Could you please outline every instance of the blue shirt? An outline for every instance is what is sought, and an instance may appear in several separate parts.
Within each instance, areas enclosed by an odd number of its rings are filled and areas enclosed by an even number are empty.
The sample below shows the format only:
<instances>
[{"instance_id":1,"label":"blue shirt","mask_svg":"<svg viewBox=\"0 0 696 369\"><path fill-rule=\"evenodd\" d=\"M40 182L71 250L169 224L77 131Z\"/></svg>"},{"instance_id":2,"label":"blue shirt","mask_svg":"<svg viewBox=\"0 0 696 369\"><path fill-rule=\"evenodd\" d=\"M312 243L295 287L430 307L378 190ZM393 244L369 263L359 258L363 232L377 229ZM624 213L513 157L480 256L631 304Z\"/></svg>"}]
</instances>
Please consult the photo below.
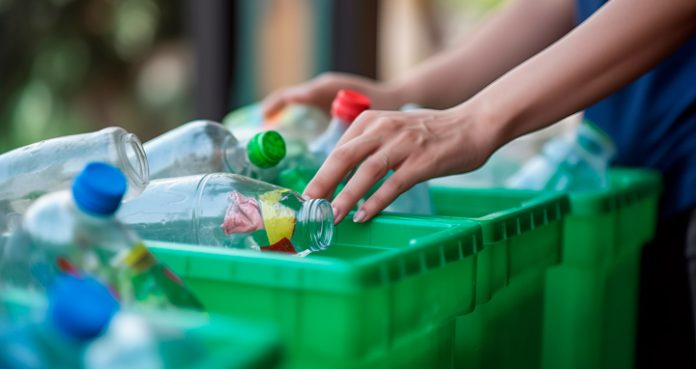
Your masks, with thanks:
<instances>
[{"instance_id":1,"label":"blue shirt","mask_svg":"<svg viewBox=\"0 0 696 369\"><path fill-rule=\"evenodd\" d=\"M661 209L664 216L672 215L677 212L696 207L696 35L670 56L663 60L660 64L617 92L585 110L585 117L606 131L614 139L619 153L612 164L653 168L662 172L664 185ZM576 18L579 24L606 3L606 0L577 0Z\"/></svg>"}]
</instances>

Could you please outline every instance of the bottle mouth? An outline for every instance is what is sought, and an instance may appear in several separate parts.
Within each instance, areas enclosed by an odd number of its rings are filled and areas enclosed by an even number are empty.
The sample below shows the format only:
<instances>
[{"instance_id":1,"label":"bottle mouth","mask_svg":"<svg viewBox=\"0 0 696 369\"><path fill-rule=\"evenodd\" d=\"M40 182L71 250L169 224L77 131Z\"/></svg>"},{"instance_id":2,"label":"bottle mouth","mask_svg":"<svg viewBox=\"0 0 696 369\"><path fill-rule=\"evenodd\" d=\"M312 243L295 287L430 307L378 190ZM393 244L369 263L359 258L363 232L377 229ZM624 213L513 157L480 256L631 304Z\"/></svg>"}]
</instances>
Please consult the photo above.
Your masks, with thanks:
<instances>
[{"instance_id":1,"label":"bottle mouth","mask_svg":"<svg viewBox=\"0 0 696 369\"><path fill-rule=\"evenodd\" d=\"M137 136L131 133L127 133L121 136L121 141L122 145L118 145L118 154L128 182L128 188L125 196L125 200L132 199L142 192L149 182L149 167L146 155L142 145Z\"/></svg>"},{"instance_id":2,"label":"bottle mouth","mask_svg":"<svg viewBox=\"0 0 696 369\"><path fill-rule=\"evenodd\" d=\"M334 226L333 211L329 202L323 199L309 199L303 205L299 212L297 221L301 232L301 240L307 243L307 248L311 251L318 251L323 250L329 247L333 238Z\"/></svg>"},{"instance_id":3,"label":"bottle mouth","mask_svg":"<svg viewBox=\"0 0 696 369\"><path fill-rule=\"evenodd\" d=\"M223 164L226 171L230 173L242 173L243 169L243 161L239 160L240 152L240 147L239 142L234 135L230 133L230 134L226 136L222 144L222 148L221 152Z\"/></svg>"}]
</instances>

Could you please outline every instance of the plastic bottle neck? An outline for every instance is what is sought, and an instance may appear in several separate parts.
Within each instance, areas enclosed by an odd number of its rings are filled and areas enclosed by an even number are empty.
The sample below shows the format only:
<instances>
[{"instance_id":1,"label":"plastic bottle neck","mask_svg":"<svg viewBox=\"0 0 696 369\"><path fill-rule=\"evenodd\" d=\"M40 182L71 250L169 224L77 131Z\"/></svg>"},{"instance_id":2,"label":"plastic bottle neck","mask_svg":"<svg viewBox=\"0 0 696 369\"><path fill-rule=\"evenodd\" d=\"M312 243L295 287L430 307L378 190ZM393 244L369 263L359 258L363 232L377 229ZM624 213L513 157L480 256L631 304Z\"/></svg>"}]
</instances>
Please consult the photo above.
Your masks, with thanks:
<instances>
[{"instance_id":1,"label":"plastic bottle neck","mask_svg":"<svg viewBox=\"0 0 696 369\"><path fill-rule=\"evenodd\" d=\"M586 155L590 156L595 160L599 160L607 163L615 155L616 149L614 143L607 135L592 124L585 121L579 128L576 138L577 145Z\"/></svg>"},{"instance_id":2,"label":"plastic bottle neck","mask_svg":"<svg viewBox=\"0 0 696 369\"><path fill-rule=\"evenodd\" d=\"M132 198L138 195L142 192L149 182L149 168L147 158L143 147L136 135L123 131L116 137L116 149L119 163L118 167L123 170L128 182L128 192L125 198Z\"/></svg>"},{"instance_id":3,"label":"plastic bottle neck","mask_svg":"<svg viewBox=\"0 0 696 369\"><path fill-rule=\"evenodd\" d=\"M294 245L300 253L305 253L309 251L318 251L326 249L330 244L333 236L334 226L333 212L330 203L323 199L309 199L304 202L298 213L294 236L293 237Z\"/></svg>"},{"instance_id":4,"label":"plastic bottle neck","mask_svg":"<svg viewBox=\"0 0 696 369\"><path fill-rule=\"evenodd\" d=\"M222 148L221 152L223 164L226 171L230 173L245 173L246 168L250 163L245 159L247 155L246 148L241 145L234 135L230 133L230 134L226 136L222 144Z\"/></svg>"},{"instance_id":5,"label":"plastic bottle neck","mask_svg":"<svg viewBox=\"0 0 696 369\"><path fill-rule=\"evenodd\" d=\"M334 116L331 120L329 125L325 131L315 140L311 143L309 148L311 152L325 156L327 156L334 148L342 136L347 130L350 124L351 123Z\"/></svg>"}]
</instances>

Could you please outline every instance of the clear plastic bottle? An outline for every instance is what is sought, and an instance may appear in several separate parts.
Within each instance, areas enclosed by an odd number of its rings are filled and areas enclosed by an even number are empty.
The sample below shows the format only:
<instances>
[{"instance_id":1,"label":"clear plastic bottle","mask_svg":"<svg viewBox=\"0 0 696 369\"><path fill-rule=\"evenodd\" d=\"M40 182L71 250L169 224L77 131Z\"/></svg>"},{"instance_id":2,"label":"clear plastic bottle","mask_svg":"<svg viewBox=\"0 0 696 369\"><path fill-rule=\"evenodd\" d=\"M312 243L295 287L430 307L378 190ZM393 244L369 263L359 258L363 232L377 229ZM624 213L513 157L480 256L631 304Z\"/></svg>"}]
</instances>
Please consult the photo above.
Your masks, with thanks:
<instances>
[{"instance_id":1,"label":"clear plastic bottle","mask_svg":"<svg viewBox=\"0 0 696 369\"><path fill-rule=\"evenodd\" d=\"M333 234L333 213L329 203L322 199L305 199L291 191L239 175L222 173L151 181L150 186L136 199L123 205L117 215L120 220L138 232L145 239L191 244L295 253L302 255L327 248L330 244Z\"/></svg>"},{"instance_id":2,"label":"clear plastic bottle","mask_svg":"<svg viewBox=\"0 0 696 369\"><path fill-rule=\"evenodd\" d=\"M237 173L255 178L266 179L272 178L275 173L272 169L285 157L286 147L282 136L274 131L267 131L255 134L246 145L242 145L225 127L218 123L210 121L201 120L185 124L151 140L145 143L144 148L150 165L150 177L154 179L169 178L190 175L223 172Z\"/></svg>"},{"instance_id":3,"label":"clear plastic bottle","mask_svg":"<svg viewBox=\"0 0 696 369\"><path fill-rule=\"evenodd\" d=\"M13 150L0 156L0 233L14 228L33 201L44 194L69 188L74 178L85 165L92 161L108 162L121 169L126 176L129 187L127 199L137 196L145 187L149 180L148 165L142 145L136 136L118 127L109 127L96 132L60 137L46 140Z\"/></svg>"},{"instance_id":4,"label":"clear plastic bottle","mask_svg":"<svg viewBox=\"0 0 696 369\"><path fill-rule=\"evenodd\" d=\"M76 177L71 190L46 195L34 203L23 218L21 228L14 233L5 246L0 264L0 283L16 287L43 290L50 288L58 276L65 273L79 275L86 273L97 276L117 292L123 303L137 303L167 307L174 306L199 309L201 305L175 275L158 261L143 245L134 233L117 221L113 215L118 208L126 189L126 179L118 169L106 163L91 163Z\"/></svg>"},{"instance_id":5,"label":"clear plastic bottle","mask_svg":"<svg viewBox=\"0 0 696 369\"><path fill-rule=\"evenodd\" d=\"M320 135L328 126L330 118L321 110L312 106L299 104L290 104L268 120L264 118L261 103L255 103L240 108L228 114L223 120L225 127L232 131L241 142L245 142L249 140L257 133L268 130L278 131L287 141L290 147L297 142L305 145Z\"/></svg>"},{"instance_id":6,"label":"clear plastic bottle","mask_svg":"<svg viewBox=\"0 0 696 369\"><path fill-rule=\"evenodd\" d=\"M370 108L371 103L369 97L351 90L344 89L339 91L333 101L331 113L332 118L327 129L316 139L311 142L309 146L310 153L318 159L321 164L324 161L335 147L341 137L346 131L352 122L364 111Z\"/></svg>"},{"instance_id":7,"label":"clear plastic bottle","mask_svg":"<svg viewBox=\"0 0 696 369\"><path fill-rule=\"evenodd\" d=\"M108 288L93 278L81 278L70 276L60 276L48 294L48 306L38 320L31 317L23 317L19 319L15 316L7 317L12 323L0 330L0 367L4 369L73 369L82 367L82 354L86 346L105 331L120 307Z\"/></svg>"},{"instance_id":8,"label":"clear plastic bottle","mask_svg":"<svg viewBox=\"0 0 696 369\"><path fill-rule=\"evenodd\" d=\"M549 141L543 146L541 154L533 158L505 182L507 187L514 188L536 190L572 191L589 191L601 189L607 186L607 174L609 163L616 151L614 143L609 137L592 123L585 121L578 128L574 140L564 137L557 137Z\"/></svg>"},{"instance_id":9,"label":"clear plastic bottle","mask_svg":"<svg viewBox=\"0 0 696 369\"><path fill-rule=\"evenodd\" d=\"M307 146L294 147L289 151L288 156L275 182L283 186L295 189L304 188L312 177L306 175L315 173L326 159L355 118L370 107L370 98L352 90L340 90L332 103L332 118L326 130Z\"/></svg>"}]
</instances>

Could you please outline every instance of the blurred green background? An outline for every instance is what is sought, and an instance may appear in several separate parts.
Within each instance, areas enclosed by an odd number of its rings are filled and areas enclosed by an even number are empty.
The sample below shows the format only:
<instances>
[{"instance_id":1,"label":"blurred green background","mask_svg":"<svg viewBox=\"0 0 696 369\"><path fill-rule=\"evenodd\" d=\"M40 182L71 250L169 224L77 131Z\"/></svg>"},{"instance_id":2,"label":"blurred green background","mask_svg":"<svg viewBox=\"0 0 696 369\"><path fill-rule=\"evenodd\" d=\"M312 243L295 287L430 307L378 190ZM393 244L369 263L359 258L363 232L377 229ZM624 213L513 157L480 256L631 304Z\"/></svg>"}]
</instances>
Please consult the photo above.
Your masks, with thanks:
<instances>
[{"instance_id":1,"label":"blurred green background","mask_svg":"<svg viewBox=\"0 0 696 369\"><path fill-rule=\"evenodd\" d=\"M446 46L471 34L480 22L502 0L129 0L0 0L0 152L51 137L94 130L111 125L121 126L136 134L144 141L168 129L196 118L221 119L225 113L243 104L258 100L273 89L302 81L326 70L347 71L382 79L397 78L414 65Z\"/></svg>"}]
</instances>

